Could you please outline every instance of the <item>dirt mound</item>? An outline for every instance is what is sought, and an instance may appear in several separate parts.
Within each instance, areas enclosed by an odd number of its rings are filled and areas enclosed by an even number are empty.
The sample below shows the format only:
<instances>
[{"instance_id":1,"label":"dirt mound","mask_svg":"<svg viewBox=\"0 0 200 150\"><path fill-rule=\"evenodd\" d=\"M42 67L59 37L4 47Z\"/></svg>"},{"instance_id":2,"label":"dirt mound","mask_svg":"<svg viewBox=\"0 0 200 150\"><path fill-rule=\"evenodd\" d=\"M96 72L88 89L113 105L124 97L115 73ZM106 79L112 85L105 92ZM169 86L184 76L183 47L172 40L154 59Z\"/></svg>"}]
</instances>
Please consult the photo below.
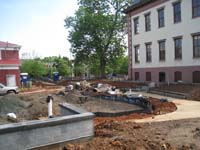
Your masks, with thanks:
<instances>
[{"instance_id":1,"label":"dirt mound","mask_svg":"<svg viewBox=\"0 0 200 150\"><path fill-rule=\"evenodd\" d=\"M8 113L12 112L17 114L18 113L22 110L28 107L29 105L30 107L30 103L28 102L26 102L22 100L17 96L13 95L5 95L7 96L0 97L0 115L4 116Z\"/></svg>"},{"instance_id":2,"label":"dirt mound","mask_svg":"<svg viewBox=\"0 0 200 150\"><path fill-rule=\"evenodd\" d=\"M64 98L66 102L74 104L83 104L88 101L86 98L81 98L79 97L83 97L83 96L80 91L75 90L72 92L70 92L66 94Z\"/></svg>"},{"instance_id":3,"label":"dirt mound","mask_svg":"<svg viewBox=\"0 0 200 150\"><path fill-rule=\"evenodd\" d=\"M95 126L95 136L91 141L78 143L74 144L70 144L66 145L66 149L69 150L76 150L80 149L87 150L97 150L95 149L102 150L108 149L111 150L163 150L168 149L172 150L173 149L171 145L159 139L155 139L155 131L147 130L145 129L149 129L149 125L143 124L139 124L132 122L119 122L115 120L104 120L106 121L102 122ZM152 134L152 137L148 136Z\"/></svg>"},{"instance_id":4,"label":"dirt mound","mask_svg":"<svg viewBox=\"0 0 200 150\"><path fill-rule=\"evenodd\" d=\"M176 111L177 109L176 105L172 102L162 102L158 99L154 98L149 98L150 103L152 104L153 114L158 115L164 114Z\"/></svg>"},{"instance_id":5,"label":"dirt mound","mask_svg":"<svg viewBox=\"0 0 200 150\"><path fill-rule=\"evenodd\" d=\"M48 94L44 93L39 93L41 94L30 94L29 96L25 95L22 96L22 94L20 97L23 101L31 103L31 104L28 109L26 109L20 112L20 118L22 118L26 120L33 120L38 119L42 117L48 117L48 110L47 106L48 106L46 102L46 97L47 99ZM54 95L52 95L54 99L53 102L53 114L56 116L60 114L60 109L58 105L60 103L62 103L63 96L57 96L53 94Z\"/></svg>"},{"instance_id":6,"label":"dirt mound","mask_svg":"<svg viewBox=\"0 0 200 150\"><path fill-rule=\"evenodd\" d=\"M194 100L200 101L200 88L193 90L190 94L190 98Z\"/></svg>"}]
</instances>

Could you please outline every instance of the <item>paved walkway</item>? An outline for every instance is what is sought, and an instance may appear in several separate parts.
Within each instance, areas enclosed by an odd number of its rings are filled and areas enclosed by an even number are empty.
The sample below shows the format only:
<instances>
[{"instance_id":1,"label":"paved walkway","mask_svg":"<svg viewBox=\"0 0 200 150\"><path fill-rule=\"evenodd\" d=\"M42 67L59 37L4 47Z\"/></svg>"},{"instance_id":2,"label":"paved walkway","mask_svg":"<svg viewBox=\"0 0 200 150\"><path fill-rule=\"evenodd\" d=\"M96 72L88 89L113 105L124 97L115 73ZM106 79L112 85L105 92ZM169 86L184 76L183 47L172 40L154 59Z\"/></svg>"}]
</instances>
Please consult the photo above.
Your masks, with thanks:
<instances>
[{"instance_id":1,"label":"paved walkway","mask_svg":"<svg viewBox=\"0 0 200 150\"><path fill-rule=\"evenodd\" d=\"M170 98L171 97L161 96L159 95L146 93L142 92L142 93L144 96L160 98L169 98L167 99L175 103L177 107L177 110L174 112L162 115L157 115L153 117L155 118L149 118L134 120L134 122L158 122L162 121L177 120L183 119L196 118L200 118L200 102L196 101L180 99Z\"/></svg>"}]
</instances>

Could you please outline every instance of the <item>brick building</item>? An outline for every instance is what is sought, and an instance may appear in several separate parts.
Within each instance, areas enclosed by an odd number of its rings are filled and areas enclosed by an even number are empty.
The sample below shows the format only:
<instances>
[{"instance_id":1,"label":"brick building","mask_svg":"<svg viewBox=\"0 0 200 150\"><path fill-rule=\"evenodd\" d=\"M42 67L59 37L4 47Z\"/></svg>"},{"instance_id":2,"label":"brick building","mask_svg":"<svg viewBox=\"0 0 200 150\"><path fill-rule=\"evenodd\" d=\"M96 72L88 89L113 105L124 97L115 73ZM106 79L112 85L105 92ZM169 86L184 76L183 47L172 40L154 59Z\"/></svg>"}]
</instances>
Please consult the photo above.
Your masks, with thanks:
<instances>
[{"instance_id":1,"label":"brick building","mask_svg":"<svg viewBox=\"0 0 200 150\"><path fill-rule=\"evenodd\" d=\"M0 83L3 83L4 85L11 86L20 86L20 74L19 65L20 67L19 51L21 47L21 46L14 44L6 42L4 42L0 41Z\"/></svg>"},{"instance_id":2,"label":"brick building","mask_svg":"<svg viewBox=\"0 0 200 150\"><path fill-rule=\"evenodd\" d=\"M127 15L128 19L128 37L129 59L129 78L136 81L143 81L161 83L182 81L186 83L200 83L200 0L135 0L135 3L124 11Z\"/></svg>"}]
</instances>

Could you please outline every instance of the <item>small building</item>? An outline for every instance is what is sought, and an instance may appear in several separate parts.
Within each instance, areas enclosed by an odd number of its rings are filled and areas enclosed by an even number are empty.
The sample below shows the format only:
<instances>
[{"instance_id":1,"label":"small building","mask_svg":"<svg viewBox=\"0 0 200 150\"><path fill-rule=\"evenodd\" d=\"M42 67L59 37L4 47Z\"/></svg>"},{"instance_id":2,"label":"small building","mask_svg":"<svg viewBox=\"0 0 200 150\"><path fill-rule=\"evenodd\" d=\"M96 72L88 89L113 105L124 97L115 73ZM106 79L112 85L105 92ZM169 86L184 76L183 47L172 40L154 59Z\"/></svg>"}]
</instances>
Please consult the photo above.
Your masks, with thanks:
<instances>
[{"instance_id":1,"label":"small building","mask_svg":"<svg viewBox=\"0 0 200 150\"><path fill-rule=\"evenodd\" d=\"M19 51L21 47L19 45L6 42L0 41L0 83L2 83L8 86L20 86L20 74L19 65L20 67Z\"/></svg>"},{"instance_id":2,"label":"small building","mask_svg":"<svg viewBox=\"0 0 200 150\"><path fill-rule=\"evenodd\" d=\"M133 4L124 11L127 15L128 21L128 41L129 69L129 79L137 81L148 82L154 82L160 84L168 82L168 83L177 82L181 81L187 83L200 83L200 0L135 0Z\"/></svg>"}]
</instances>

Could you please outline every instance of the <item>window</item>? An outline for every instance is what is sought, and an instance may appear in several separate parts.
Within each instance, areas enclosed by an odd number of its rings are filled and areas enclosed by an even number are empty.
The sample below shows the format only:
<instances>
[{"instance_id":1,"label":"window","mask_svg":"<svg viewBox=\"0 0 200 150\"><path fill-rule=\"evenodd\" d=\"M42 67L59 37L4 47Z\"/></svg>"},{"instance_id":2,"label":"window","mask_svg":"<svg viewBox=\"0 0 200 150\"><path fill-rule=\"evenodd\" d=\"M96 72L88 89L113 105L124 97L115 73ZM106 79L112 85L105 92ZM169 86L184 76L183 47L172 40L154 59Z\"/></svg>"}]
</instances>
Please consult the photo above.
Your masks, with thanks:
<instances>
[{"instance_id":1,"label":"window","mask_svg":"<svg viewBox=\"0 0 200 150\"><path fill-rule=\"evenodd\" d=\"M180 1L173 4L174 18L174 23L182 22L181 21L181 2Z\"/></svg>"},{"instance_id":2,"label":"window","mask_svg":"<svg viewBox=\"0 0 200 150\"><path fill-rule=\"evenodd\" d=\"M135 81L138 81L139 79L139 72L135 72Z\"/></svg>"},{"instance_id":3,"label":"window","mask_svg":"<svg viewBox=\"0 0 200 150\"><path fill-rule=\"evenodd\" d=\"M200 56L200 32L199 34L193 35L193 57L195 58L199 58Z\"/></svg>"},{"instance_id":4,"label":"window","mask_svg":"<svg viewBox=\"0 0 200 150\"><path fill-rule=\"evenodd\" d=\"M200 71L194 71L193 74L193 83L200 83Z\"/></svg>"},{"instance_id":5,"label":"window","mask_svg":"<svg viewBox=\"0 0 200 150\"><path fill-rule=\"evenodd\" d=\"M192 13L193 17L199 17L200 15L200 0L192 0Z\"/></svg>"},{"instance_id":6,"label":"window","mask_svg":"<svg viewBox=\"0 0 200 150\"><path fill-rule=\"evenodd\" d=\"M177 70L174 74L174 80L175 82L183 80L182 79L182 72L178 71Z\"/></svg>"},{"instance_id":7,"label":"window","mask_svg":"<svg viewBox=\"0 0 200 150\"><path fill-rule=\"evenodd\" d=\"M139 17L138 17L134 19L134 33L137 34L139 33Z\"/></svg>"},{"instance_id":8,"label":"window","mask_svg":"<svg viewBox=\"0 0 200 150\"><path fill-rule=\"evenodd\" d=\"M151 13L145 15L145 29L146 31L150 31L151 29L151 23L150 14Z\"/></svg>"},{"instance_id":9,"label":"window","mask_svg":"<svg viewBox=\"0 0 200 150\"><path fill-rule=\"evenodd\" d=\"M166 81L165 77L166 78L165 76L165 72L159 72L159 82L165 82Z\"/></svg>"},{"instance_id":10,"label":"window","mask_svg":"<svg viewBox=\"0 0 200 150\"><path fill-rule=\"evenodd\" d=\"M159 41L159 60L161 61L165 61L165 40L161 40L163 41Z\"/></svg>"},{"instance_id":11,"label":"window","mask_svg":"<svg viewBox=\"0 0 200 150\"><path fill-rule=\"evenodd\" d=\"M139 63L140 62L139 59L139 45L138 45L136 46L135 47L135 63Z\"/></svg>"},{"instance_id":12,"label":"window","mask_svg":"<svg viewBox=\"0 0 200 150\"><path fill-rule=\"evenodd\" d=\"M146 62L151 62L152 61L151 48L151 43L146 43Z\"/></svg>"},{"instance_id":13,"label":"window","mask_svg":"<svg viewBox=\"0 0 200 150\"><path fill-rule=\"evenodd\" d=\"M160 28L165 26L164 15L164 8L160 9L158 11L158 27Z\"/></svg>"},{"instance_id":14,"label":"window","mask_svg":"<svg viewBox=\"0 0 200 150\"><path fill-rule=\"evenodd\" d=\"M151 72L146 72L146 81L151 81Z\"/></svg>"},{"instance_id":15,"label":"window","mask_svg":"<svg viewBox=\"0 0 200 150\"><path fill-rule=\"evenodd\" d=\"M182 38L174 38L174 42L175 54L175 59L182 59Z\"/></svg>"}]
</instances>

